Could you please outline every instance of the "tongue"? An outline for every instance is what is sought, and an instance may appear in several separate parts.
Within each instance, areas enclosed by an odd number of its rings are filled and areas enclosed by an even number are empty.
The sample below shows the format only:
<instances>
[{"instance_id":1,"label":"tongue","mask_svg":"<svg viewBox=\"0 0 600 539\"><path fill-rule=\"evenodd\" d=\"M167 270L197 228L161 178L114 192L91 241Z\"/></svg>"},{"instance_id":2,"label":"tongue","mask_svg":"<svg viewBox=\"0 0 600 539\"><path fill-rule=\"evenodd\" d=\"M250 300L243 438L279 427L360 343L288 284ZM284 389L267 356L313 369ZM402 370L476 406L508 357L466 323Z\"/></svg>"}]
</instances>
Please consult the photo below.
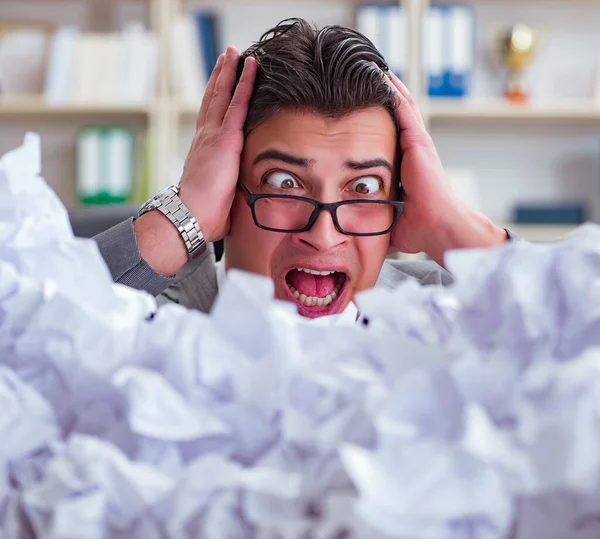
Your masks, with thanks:
<instances>
[{"instance_id":1,"label":"tongue","mask_svg":"<svg viewBox=\"0 0 600 539\"><path fill-rule=\"evenodd\" d=\"M304 294L308 297L318 297L323 298L329 295L334 290L336 282L336 278L335 274L331 274L324 276L319 276L296 270L293 270L288 273L287 280L300 294Z\"/></svg>"}]
</instances>

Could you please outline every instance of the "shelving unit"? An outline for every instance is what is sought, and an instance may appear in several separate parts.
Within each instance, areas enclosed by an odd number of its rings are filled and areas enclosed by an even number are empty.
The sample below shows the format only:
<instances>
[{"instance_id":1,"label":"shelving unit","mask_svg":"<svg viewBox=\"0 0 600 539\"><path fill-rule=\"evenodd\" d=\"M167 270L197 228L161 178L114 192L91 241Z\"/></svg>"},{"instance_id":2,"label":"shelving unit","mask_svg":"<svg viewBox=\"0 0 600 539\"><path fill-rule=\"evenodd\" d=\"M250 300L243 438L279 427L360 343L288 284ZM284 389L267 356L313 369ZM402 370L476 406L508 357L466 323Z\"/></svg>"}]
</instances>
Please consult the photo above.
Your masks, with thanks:
<instances>
[{"instance_id":1,"label":"shelving unit","mask_svg":"<svg viewBox=\"0 0 600 539\"><path fill-rule=\"evenodd\" d=\"M585 100L540 101L522 105L508 103L499 99L477 100L473 98L461 101L443 100L433 100L425 101L421 108L424 114L426 114L430 122L446 120L457 121L472 121L472 122L493 120L510 121L544 121L581 122L596 122L600 125L600 106Z\"/></svg>"},{"instance_id":2,"label":"shelving unit","mask_svg":"<svg viewBox=\"0 0 600 539\"><path fill-rule=\"evenodd\" d=\"M41 98L28 97L0 99L0 119L10 119L12 123L20 118L29 126L37 118L49 118L54 122L76 122L80 119L112 117L144 124L151 144L150 191L156 191L173 181L173 172L187 137L181 133L192 125L201 103L181 103L174 94L168 77L171 64L169 34L172 22L177 13L184 9L208 7L217 11L245 0L228 0L225 5L216 0L132 0L128 3L139 2L147 11L150 29L155 33L159 47L156 94L151 103L74 103L48 104ZM483 124L513 126L517 129L524 125L544 125L549 122L578 127L584 125L594 130L597 122L600 135L600 105L587 100L553 100L534 102L525 106L510 105L499 99L429 100L425 96L425 87L422 69L422 49L421 20L429 5L429 0L397 0L405 8L407 15L407 49L409 53L405 81L419 104L427 125L433 128L437 126L476 126ZM108 24L110 10L114 10L118 0L51 0L62 5L86 3L101 24ZM570 227L541 226L523 228L523 236L529 239L558 237L569 231ZM600 0L530 0L529 4L575 5L581 10L600 5ZM347 2L348 20L352 20L356 6L364 0L337 0L338 4ZM478 6L498 4L501 0L468 0ZM279 7L288 0L261 0L256 9L265 9L269 1L276 2ZM520 0L506 0L506 9L521 9ZM289 0L291 5L298 5L298 0ZM256 38L265 27L256 31ZM9 3L21 3L16 0L8 0ZM3 10L0 4L0 19ZM316 10L320 4L315 2Z\"/></svg>"},{"instance_id":3,"label":"shelving unit","mask_svg":"<svg viewBox=\"0 0 600 539\"><path fill-rule=\"evenodd\" d=\"M18 98L6 98L0 99L0 117L5 116L48 116L101 115L145 116L149 115L152 109L152 104L124 103L113 103L101 102L97 103L72 101L74 102L49 103L40 97L20 97Z\"/></svg>"}]
</instances>

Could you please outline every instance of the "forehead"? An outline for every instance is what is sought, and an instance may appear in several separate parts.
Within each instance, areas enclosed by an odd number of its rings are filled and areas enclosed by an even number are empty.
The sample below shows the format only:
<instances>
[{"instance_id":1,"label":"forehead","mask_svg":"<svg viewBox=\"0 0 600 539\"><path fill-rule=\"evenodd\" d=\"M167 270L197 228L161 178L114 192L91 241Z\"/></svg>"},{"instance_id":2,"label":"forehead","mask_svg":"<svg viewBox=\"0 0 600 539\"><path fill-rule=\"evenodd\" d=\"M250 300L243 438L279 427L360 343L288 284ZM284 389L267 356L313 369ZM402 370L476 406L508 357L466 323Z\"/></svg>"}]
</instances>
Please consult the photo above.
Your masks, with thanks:
<instances>
[{"instance_id":1,"label":"forehead","mask_svg":"<svg viewBox=\"0 0 600 539\"><path fill-rule=\"evenodd\" d=\"M282 150L316 162L326 161L343 163L350 159L357 160L381 157L393 162L396 149L396 128L390 115L382 106L359 110L351 114L334 119L328 118L316 113L285 110L278 112L259 125L246 136L244 149L245 161L251 161L253 157L268 149Z\"/></svg>"}]
</instances>

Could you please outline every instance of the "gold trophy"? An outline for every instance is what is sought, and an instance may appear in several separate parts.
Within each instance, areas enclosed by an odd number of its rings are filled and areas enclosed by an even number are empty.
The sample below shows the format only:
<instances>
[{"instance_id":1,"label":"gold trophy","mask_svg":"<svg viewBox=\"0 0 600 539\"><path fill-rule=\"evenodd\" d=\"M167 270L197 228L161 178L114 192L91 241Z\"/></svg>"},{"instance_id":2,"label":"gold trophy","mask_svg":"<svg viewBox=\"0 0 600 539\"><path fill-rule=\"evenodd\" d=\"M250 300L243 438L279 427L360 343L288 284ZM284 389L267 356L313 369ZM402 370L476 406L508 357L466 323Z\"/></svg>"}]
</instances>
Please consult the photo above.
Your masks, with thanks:
<instances>
[{"instance_id":1,"label":"gold trophy","mask_svg":"<svg viewBox=\"0 0 600 539\"><path fill-rule=\"evenodd\" d=\"M522 80L524 70L529 64L538 40L538 35L537 31L524 24L518 24L500 34L497 41L499 59L502 64L508 71L508 79L504 93L505 98L514 103L522 103L527 102L529 98L529 94Z\"/></svg>"}]
</instances>

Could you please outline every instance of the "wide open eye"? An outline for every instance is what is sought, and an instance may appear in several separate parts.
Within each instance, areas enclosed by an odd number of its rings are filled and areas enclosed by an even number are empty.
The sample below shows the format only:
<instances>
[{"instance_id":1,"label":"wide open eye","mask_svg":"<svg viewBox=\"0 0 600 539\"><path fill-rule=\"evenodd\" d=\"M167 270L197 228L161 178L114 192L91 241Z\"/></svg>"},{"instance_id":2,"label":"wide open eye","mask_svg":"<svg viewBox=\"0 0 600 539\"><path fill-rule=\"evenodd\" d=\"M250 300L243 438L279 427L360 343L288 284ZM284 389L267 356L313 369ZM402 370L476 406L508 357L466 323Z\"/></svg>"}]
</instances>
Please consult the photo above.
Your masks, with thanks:
<instances>
[{"instance_id":1,"label":"wide open eye","mask_svg":"<svg viewBox=\"0 0 600 539\"><path fill-rule=\"evenodd\" d=\"M356 180L351 184L352 191L358 194L363 195L369 195L375 193L381 189L381 184L380 180L376 177L364 177Z\"/></svg>"},{"instance_id":2,"label":"wide open eye","mask_svg":"<svg viewBox=\"0 0 600 539\"><path fill-rule=\"evenodd\" d=\"M286 190L300 187L296 179L288 173L280 171L270 172L263 182L277 189Z\"/></svg>"}]
</instances>

